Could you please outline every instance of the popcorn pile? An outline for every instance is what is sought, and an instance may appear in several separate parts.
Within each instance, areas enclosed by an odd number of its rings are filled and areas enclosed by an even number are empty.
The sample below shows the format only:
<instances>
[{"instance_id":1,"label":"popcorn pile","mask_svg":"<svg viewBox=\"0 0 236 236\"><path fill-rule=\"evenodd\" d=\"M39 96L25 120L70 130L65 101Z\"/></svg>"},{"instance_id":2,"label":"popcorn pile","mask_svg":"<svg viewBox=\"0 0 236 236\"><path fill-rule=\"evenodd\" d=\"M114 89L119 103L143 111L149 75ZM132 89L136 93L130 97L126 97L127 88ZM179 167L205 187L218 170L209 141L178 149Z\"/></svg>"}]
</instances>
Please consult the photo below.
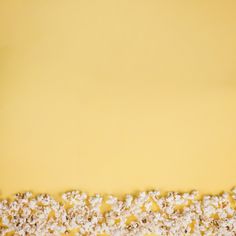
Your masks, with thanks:
<instances>
[{"instance_id":1,"label":"popcorn pile","mask_svg":"<svg viewBox=\"0 0 236 236\"><path fill-rule=\"evenodd\" d=\"M230 192L226 192L218 195L208 195L200 196L196 190L188 193L170 192L162 194L158 191L140 192L137 196L127 195L121 200L114 196L99 196L101 195L89 196L84 192L74 191L64 193L60 199L58 200L47 194L34 195L29 192L16 194L13 200L7 200L5 199L0 201L0 235L17 235L21 236L28 235L89 235L93 236L97 235L126 236L137 236L146 235L152 233L158 235L218 235L231 236L236 235L236 188Z\"/></svg>"}]
</instances>

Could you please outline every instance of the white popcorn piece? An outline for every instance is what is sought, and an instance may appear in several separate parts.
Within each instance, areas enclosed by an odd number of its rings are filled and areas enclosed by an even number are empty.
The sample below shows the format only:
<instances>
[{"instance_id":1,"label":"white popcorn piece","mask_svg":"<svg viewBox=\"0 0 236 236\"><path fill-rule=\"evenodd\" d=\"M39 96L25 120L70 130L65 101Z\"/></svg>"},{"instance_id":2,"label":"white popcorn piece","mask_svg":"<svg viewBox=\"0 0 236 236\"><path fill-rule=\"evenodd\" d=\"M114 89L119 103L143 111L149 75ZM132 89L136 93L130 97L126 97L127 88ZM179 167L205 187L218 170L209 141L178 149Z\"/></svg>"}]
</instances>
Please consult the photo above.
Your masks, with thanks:
<instances>
[{"instance_id":1,"label":"white popcorn piece","mask_svg":"<svg viewBox=\"0 0 236 236\"><path fill-rule=\"evenodd\" d=\"M107 204L112 205L116 204L118 199L117 198L113 196L109 196L107 200L106 201Z\"/></svg>"}]
</instances>

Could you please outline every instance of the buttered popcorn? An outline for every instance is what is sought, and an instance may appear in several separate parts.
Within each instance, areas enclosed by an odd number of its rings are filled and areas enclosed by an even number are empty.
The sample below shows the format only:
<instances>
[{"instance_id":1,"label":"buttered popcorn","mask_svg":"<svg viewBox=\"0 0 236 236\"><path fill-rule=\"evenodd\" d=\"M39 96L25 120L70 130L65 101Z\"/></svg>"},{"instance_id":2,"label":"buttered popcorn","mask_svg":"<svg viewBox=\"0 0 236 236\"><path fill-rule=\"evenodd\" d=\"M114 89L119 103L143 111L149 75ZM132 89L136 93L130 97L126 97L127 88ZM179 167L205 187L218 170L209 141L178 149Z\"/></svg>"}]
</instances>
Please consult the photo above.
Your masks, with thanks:
<instances>
[{"instance_id":1,"label":"buttered popcorn","mask_svg":"<svg viewBox=\"0 0 236 236\"><path fill-rule=\"evenodd\" d=\"M236 188L230 192L217 195L210 195L200 196L196 190L189 193L170 192L162 194L158 191L140 192L137 196L131 195L126 195L123 200L113 196L103 196L99 195L89 196L85 193L77 191L73 191L65 193L61 196L60 200L56 200L51 196L47 194L40 194L36 196L29 192L16 194L12 201L4 199L0 201L0 235L15 235L19 236L30 235L42 236L43 235L69 235L71 232L74 235L89 235L93 236L103 234L114 236L140 236L152 233L158 235L191 235L195 236L199 235L236 236ZM106 207L104 211L104 204Z\"/></svg>"}]
</instances>

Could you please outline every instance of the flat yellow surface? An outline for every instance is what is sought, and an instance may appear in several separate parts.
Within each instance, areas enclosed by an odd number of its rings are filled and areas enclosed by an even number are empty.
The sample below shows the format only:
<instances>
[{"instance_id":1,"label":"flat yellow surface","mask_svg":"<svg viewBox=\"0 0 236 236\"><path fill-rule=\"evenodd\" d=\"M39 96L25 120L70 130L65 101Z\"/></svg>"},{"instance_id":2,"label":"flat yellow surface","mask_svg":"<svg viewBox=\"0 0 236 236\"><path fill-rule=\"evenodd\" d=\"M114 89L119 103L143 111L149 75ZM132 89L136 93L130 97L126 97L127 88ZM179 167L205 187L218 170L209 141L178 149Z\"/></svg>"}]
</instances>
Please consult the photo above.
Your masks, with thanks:
<instances>
[{"instance_id":1,"label":"flat yellow surface","mask_svg":"<svg viewBox=\"0 0 236 236\"><path fill-rule=\"evenodd\" d=\"M198 189L203 192L216 192L230 189L236 182L236 1L205 0L185 1L130 0L74 1L50 0L34 1L28 0L18 1L0 0L0 188L3 194L10 194L17 191L32 190L38 192L56 193L76 188L84 191L106 193L120 194L153 188L168 190L184 190Z\"/></svg>"}]
</instances>

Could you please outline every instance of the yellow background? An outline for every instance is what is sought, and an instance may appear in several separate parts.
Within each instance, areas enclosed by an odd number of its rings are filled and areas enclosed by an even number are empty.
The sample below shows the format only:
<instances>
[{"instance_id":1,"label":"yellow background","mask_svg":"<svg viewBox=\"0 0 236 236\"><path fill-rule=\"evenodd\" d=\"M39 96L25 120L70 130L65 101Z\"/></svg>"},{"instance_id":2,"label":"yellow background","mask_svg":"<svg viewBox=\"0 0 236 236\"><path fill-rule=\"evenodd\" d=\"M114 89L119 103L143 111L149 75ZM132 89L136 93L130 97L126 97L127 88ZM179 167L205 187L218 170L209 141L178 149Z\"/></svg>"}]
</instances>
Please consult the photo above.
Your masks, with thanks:
<instances>
[{"instance_id":1,"label":"yellow background","mask_svg":"<svg viewBox=\"0 0 236 236\"><path fill-rule=\"evenodd\" d=\"M153 188L168 190L184 190L198 189L203 192L214 192L230 189L236 182L236 1L171 1L137 0L66 1L52 0L32 1L28 0L16 1L0 0L0 188L3 194L10 194L19 191L29 190L54 193L76 188L92 193L96 192L120 194Z\"/></svg>"}]
</instances>

